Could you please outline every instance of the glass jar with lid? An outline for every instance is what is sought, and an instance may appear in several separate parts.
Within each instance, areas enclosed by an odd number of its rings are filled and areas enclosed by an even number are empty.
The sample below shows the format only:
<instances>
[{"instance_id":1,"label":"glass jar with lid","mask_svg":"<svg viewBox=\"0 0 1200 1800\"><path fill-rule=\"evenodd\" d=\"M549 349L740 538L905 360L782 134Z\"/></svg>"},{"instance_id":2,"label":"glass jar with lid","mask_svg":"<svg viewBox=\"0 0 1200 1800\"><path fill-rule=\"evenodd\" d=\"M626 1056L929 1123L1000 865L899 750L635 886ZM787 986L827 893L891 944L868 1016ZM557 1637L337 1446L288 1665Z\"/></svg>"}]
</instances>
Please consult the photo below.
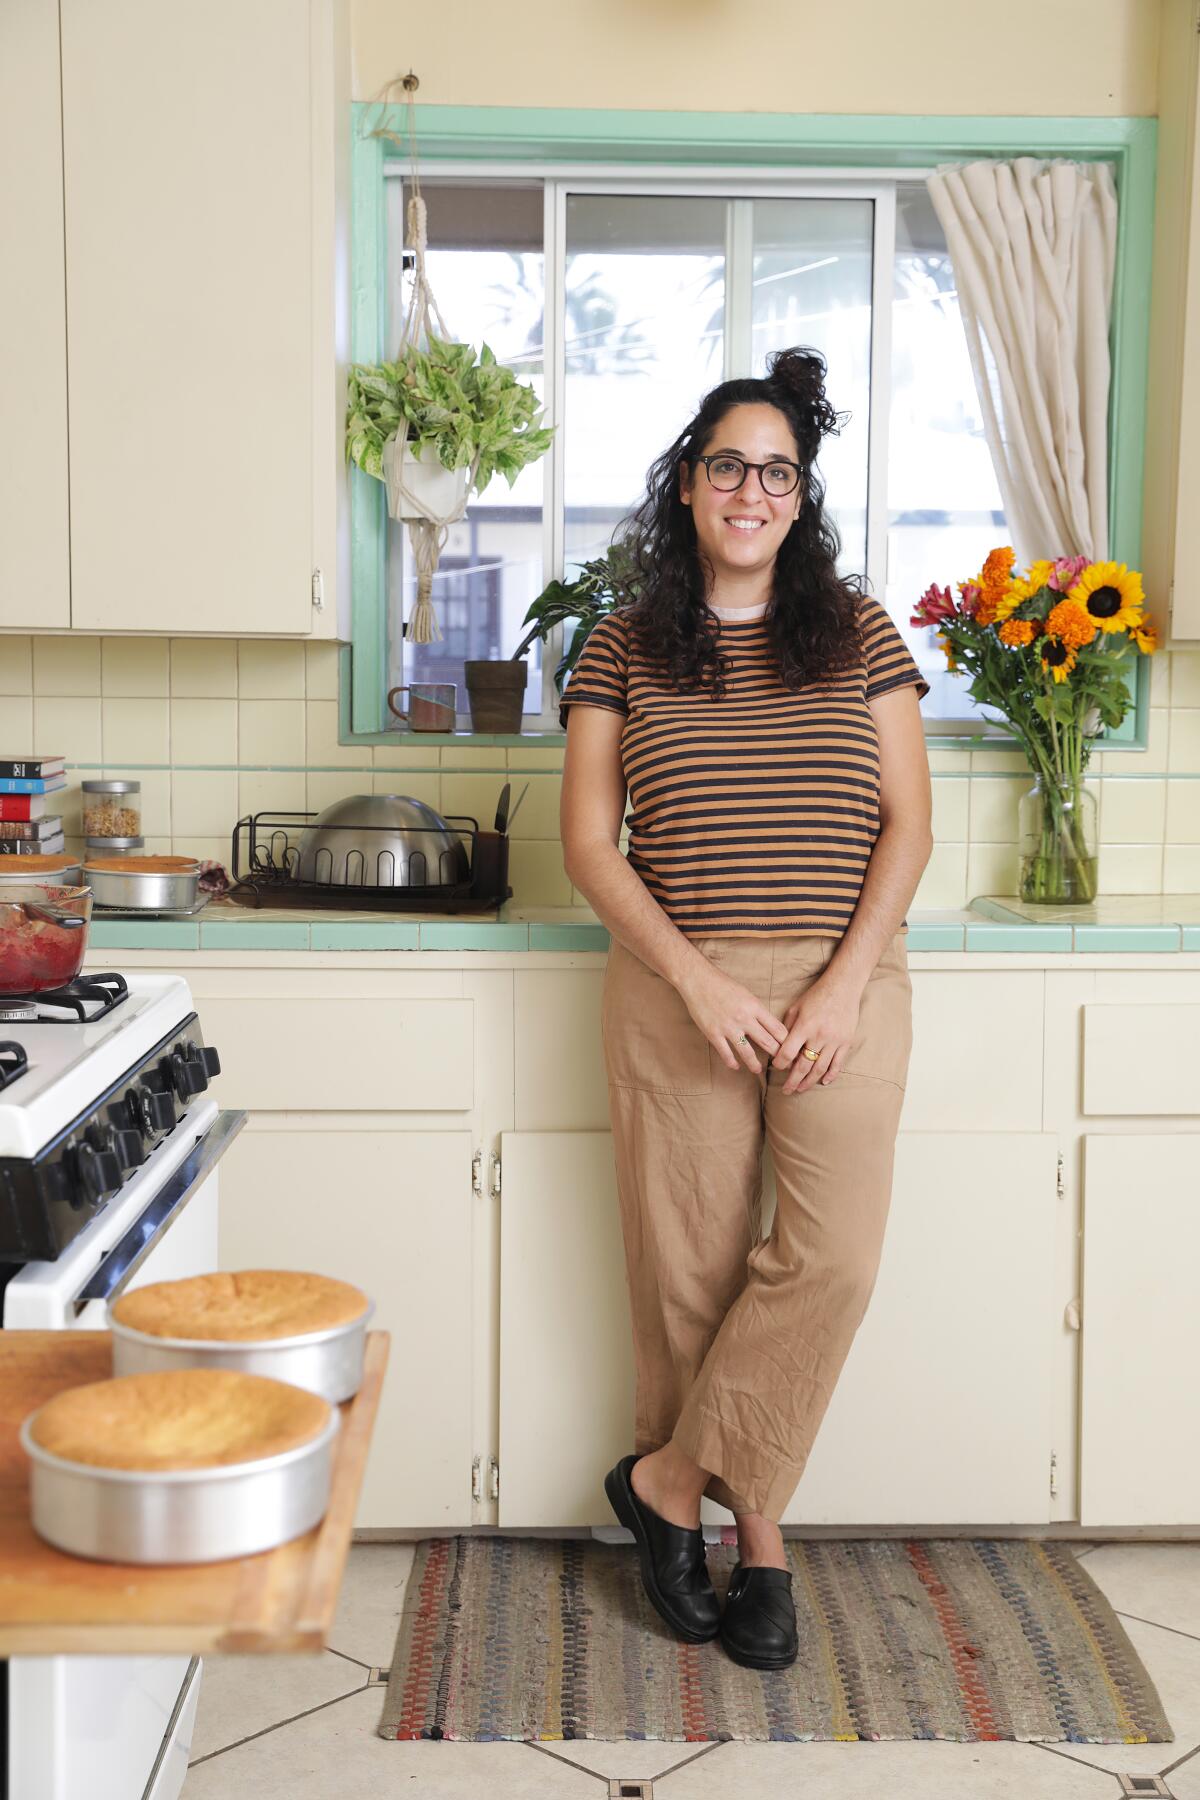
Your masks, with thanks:
<instances>
[{"instance_id":1,"label":"glass jar with lid","mask_svg":"<svg viewBox=\"0 0 1200 1800\"><path fill-rule=\"evenodd\" d=\"M83 822L83 832L89 849L104 849L110 851L140 847L143 843L142 828L141 790L139 781L120 779L85 780L81 783Z\"/></svg>"}]
</instances>

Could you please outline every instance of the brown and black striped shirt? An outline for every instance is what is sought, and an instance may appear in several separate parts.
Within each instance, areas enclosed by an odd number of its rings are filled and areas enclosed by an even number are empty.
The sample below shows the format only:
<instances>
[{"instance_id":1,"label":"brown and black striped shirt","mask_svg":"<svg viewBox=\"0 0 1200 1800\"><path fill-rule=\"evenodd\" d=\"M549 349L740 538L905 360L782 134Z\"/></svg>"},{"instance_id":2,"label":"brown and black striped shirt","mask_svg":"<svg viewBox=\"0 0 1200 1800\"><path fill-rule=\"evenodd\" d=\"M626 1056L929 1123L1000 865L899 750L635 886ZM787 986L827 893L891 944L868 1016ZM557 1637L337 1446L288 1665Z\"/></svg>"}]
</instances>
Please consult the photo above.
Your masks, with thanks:
<instances>
[{"instance_id":1,"label":"brown and black striped shirt","mask_svg":"<svg viewBox=\"0 0 1200 1800\"><path fill-rule=\"evenodd\" d=\"M880 603L863 595L864 664L791 693L780 681L763 619L717 622L719 648L731 661L723 701L704 693L682 693L668 686L664 666L639 650L620 608L592 628L559 705L561 725L571 704L599 705L627 716L619 742L630 804L628 861L674 924L687 936L843 935L857 903L871 851L880 830L878 741L868 700L915 681L920 698L930 690L900 633Z\"/></svg>"}]
</instances>

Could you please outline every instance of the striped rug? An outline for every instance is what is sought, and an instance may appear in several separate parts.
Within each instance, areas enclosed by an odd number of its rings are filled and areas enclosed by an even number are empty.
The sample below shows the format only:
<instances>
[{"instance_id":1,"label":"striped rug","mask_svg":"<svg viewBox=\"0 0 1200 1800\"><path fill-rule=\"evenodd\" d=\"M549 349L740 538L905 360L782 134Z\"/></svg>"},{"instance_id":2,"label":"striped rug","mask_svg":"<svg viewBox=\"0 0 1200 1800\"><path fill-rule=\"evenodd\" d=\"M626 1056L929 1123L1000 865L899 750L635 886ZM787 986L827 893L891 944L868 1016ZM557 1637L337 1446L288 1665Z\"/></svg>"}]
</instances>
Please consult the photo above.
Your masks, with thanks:
<instances>
[{"instance_id":1,"label":"striped rug","mask_svg":"<svg viewBox=\"0 0 1200 1800\"><path fill-rule=\"evenodd\" d=\"M786 1671L756 1673L732 1662L716 1641L695 1647L676 1640L645 1600L632 1547L589 1540L454 1536L418 1542L378 1731L384 1739L674 1741L946 1740L1129 1743L1174 1741L1156 1691L1118 1618L1068 1546L1060 1543L1002 1539L792 1540L788 1543L800 1636L800 1658ZM735 1545L708 1546L712 1583L723 1598L737 1554Z\"/></svg>"}]
</instances>

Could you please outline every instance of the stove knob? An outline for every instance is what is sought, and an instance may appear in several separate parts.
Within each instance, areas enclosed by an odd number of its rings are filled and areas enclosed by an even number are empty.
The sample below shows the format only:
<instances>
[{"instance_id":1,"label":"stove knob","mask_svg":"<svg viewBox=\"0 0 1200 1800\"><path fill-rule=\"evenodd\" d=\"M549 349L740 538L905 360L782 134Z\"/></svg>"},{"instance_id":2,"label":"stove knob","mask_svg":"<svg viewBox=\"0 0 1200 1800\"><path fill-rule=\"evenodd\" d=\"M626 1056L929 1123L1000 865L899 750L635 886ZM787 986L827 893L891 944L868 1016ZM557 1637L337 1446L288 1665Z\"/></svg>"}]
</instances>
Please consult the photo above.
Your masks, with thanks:
<instances>
[{"instance_id":1,"label":"stove knob","mask_svg":"<svg viewBox=\"0 0 1200 1800\"><path fill-rule=\"evenodd\" d=\"M96 1150L91 1144L84 1142L78 1146L76 1153L76 1165L78 1176L86 1198L98 1200L120 1189L123 1177L120 1164L115 1154L109 1150Z\"/></svg>"},{"instance_id":2,"label":"stove knob","mask_svg":"<svg viewBox=\"0 0 1200 1800\"><path fill-rule=\"evenodd\" d=\"M143 1123L149 1132L171 1130L177 1122L172 1095L168 1092L159 1092L143 1081L134 1090L141 1116L139 1123Z\"/></svg>"},{"instance_id":3,"label":"stove knob","mask_svg":"<svg viewBox=\"0 0 1200 1800\"><path fill-rule=\"evenodd\" d=\"M215 1048L211 1046L202 1046L200 1053L206 1073L211 1078L221 1073L220 1058Z\"/></svg>"},{"instance_id":4,"label":"stove knob","mask_svg":"<svg viewBox=\"0 0 1200 1800\"><path fill-rule=\"evenodd\" d=\"M140 1130L118 1129L114 1134L113 1150L122 1168L126 1171L140 1166L145 1160L146 1154Z\"/></svg>"},{"instance_id":5,"label":"stove knob","mask_svg":"<svg viewBox=\"0 0 1200 1800\"><path fill-rule=\"evenodd\" d=\"M188 1054L189 1050L195 1052L195 1045L181 1047L171 1052L169 1059L170 1079L179 1098L185 1103L207 1087L209 1078L198 1054Z\"/></svg>"}]
</instances>

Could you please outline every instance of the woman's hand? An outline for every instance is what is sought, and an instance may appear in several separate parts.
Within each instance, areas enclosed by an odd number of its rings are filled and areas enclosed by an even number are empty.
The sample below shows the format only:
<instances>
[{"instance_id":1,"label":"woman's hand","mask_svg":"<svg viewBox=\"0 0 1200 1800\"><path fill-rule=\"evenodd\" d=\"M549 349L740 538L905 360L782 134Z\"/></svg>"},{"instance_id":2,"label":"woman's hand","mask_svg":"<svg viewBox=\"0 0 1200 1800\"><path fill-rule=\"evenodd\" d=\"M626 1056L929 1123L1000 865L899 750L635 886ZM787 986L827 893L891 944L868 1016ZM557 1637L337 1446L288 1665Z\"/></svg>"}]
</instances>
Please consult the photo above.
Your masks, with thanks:
<instances>
[{"instance_id":1,"label":"woman's hand","mask_svg":"<svg viewBox=\"0 0 1200 1800\"><path fill-rule=\"evenodd\" d=\"M804 1091L819 1082L829 1084L839 1075L848 1048L856 1035L861 1007L861 991L831 980L827 974L814 980L786 1010L784 1016L789 1032L773 1058L774 1067L796 1066L781 1087L784 1094ZM816 1060L798 1055L802 1046L821 1051Z\"/></svg>"},{"instance_id":2,"label":"woman's hand","mask_svg":"<svg viewBox=\"0 0 1200 1800\"><path fill-rule=\"evenodd\" d=\"M712 964L705 961L678 989L694 1021L728 1067L736 1069L743 1065L756 1073L761 1072L761 1065L755 1054L755 1044L772 1057L788 1037L788 1027L748 989ZM743 1033L750 1041L746 1043L736 1041Z\"/></svg>"}]
</instances>

